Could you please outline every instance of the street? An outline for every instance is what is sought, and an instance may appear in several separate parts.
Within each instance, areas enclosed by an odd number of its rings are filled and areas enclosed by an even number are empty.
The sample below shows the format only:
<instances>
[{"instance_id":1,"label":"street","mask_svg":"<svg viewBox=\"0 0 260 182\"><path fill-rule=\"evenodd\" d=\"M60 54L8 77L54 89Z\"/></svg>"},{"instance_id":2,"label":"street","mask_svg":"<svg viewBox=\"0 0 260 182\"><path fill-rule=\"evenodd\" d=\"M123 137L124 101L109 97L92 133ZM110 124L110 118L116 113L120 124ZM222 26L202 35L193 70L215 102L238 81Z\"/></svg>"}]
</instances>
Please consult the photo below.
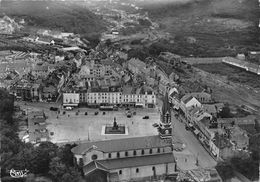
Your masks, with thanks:
<instances>
[{"instance_id":1,"label":"street","mask_svg":"<svg viewBox=\"0 0 260 182\"><path fill-rule=\"evenodd\" d=\"M198 159L198 166L206 168L208 167L212 167L216 166L217 163L211 156L204 148L199 141L194 135L191 131L185 129L185 124L180 121L176 118L175 117L173 112L172 111L172 116L173 134L175 138L176 136L176 138L184 143L186 147L184 151L182 152L178 152L178 154L181 154L182 153L184 157L181 158L187 158L188 160L190 154L194 156L194 159ZM162 105L162 101L159 99L157 99L159 109ZM184 166L188 169L190 166ZM189 161L187 161L187 165L188 165ZM195 162L191 162L189 163L193 163Z\"/></svg>"},{"instance_id":2,"label":"street","mask_svg":"<svg viewBox=\"0 0 260 182\"><path fill-rule=\"evenodd\" d=\"M204 148L199 141L194 135L191 131L185 129L185 125L179 121L174 117L174 113L172 113L172 120L174 135L176 135L186 146L189 151L198 158L198 165L202 167L214 167L216 164L216 162L211 156Z\"/></svg>"}]
</instances>

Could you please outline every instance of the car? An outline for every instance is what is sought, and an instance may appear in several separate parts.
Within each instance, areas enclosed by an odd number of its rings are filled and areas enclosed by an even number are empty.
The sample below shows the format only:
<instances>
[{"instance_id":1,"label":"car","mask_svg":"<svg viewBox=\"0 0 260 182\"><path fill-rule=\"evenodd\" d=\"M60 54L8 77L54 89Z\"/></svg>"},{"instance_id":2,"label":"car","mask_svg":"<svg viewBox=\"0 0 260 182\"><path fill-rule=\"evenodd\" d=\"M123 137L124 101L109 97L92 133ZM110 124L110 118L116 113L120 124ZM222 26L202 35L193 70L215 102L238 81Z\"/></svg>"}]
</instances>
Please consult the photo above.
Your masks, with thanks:
<instances>
[{"instance_id":1,"label":"car","mask_svg":"<svg viewBox=\"0 0 260 182\"><path fill-rule=\"evenodd\" d=\"M103 112L103 116L104 115L107 113Z\"/></svg>"},{"instance_id":2,"label":"car","mask_svg":"<svg viewBox=\"0 0 260 182\"><path fill-rule=\"evenodd\" d=\"M50 107L50 110L53 111L58 111L58 108L56 107Z\"/></svg>"},{"instance_id":3,"label":"car","mask_svg":"<svg viewBox=\"0 0 260 182\"><path fill-rule=\"evenodd\" d=\"M85 115L88 115L88 112L85 112Z\"/></svg>"},{"instance_id":4,"label":"car","mask_svg":"<svg viewBox=\"0 0 260 182\"><path fill-rule=\"evenodd\" d=\"M72 110L74 108L70 107L67 107L64 109L68 110Z\"/></svg>"},{"instance_id":5,"label":"car","mask_svg":"<svg viewBox=\"0 0 260 182\"><path fill-rule=\"evenodd\" d=\"M144 116L143 119L149 119L149 116Z\"/></svg>"},{"instance_id":6,"label":"car","mask_svg":"<svg viewBox=\"0 0 260 182\"><path fill-rule=\"evenodd\" d=\"M133 115L136 115L136 112L133 112Z\"/></svg>"},{"instance_id":7,"label":"car","mask_svg":"<svg viewBox=\"0 0 260 182\"><path fill-rule=\"evenodd\" d=\"M99 112L96 112L93 114L98 115Z\"/></svg>"},{"instance_id":8,"label":"car","mask_svg":"<svg viewBox=\"0 0 260 182\"><path fill-rule=\"evenodd\" d=\"M126 108L125 110L130 110L130 108Z\"/></svg>"},{"instance_id":9,"label":"car","mask_svg":"<svg viewBox=\"0 0 260 182\"><path fill-rule=\"evenodd\" d=\"M189 130L191 129L187 126L185 126L186 131L187 130Z\"/></svg>"},{"instance_id":10,"label":"car","mask_svg":"<svg viewBox=\"0 0 260 182\"><path fill-rule=\"evenodd\" d=\"M155 127L159 127L159 124L155 123L151 126Z\"/></svg>"}]
</instances>

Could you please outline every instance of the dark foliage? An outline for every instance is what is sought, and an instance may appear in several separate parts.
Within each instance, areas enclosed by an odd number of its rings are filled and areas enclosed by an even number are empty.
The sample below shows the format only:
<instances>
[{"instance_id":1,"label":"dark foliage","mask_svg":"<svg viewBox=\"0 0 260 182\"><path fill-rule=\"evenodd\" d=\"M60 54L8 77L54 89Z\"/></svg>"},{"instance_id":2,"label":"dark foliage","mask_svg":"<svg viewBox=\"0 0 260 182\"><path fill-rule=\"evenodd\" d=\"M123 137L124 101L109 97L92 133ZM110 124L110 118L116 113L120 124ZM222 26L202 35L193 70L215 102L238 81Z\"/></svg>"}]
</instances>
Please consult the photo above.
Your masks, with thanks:
<instances>
[{"instance_id":1,"label":"dark foliage","mask_svg":"<svg viewBox=\"0 0 260 182\"><path fill-rule=\"evenodd\" d=\"M221 162L217 164L216 169L218 172L220 176L223 180L227 180L232 178L234 175L233 169L231 165L225 162Z\"/></svg>"},{"instance_id":2,"label":"dark foliage","mask_svg":"<svg viewBox=\"0 0 260 182\"><path fill-rule=\"evenodd\" d=\"M97 16L82 6L77 5L73 3L68 2L54 1L3 1L0 10L9 16L17 18L24 18L28 25L33 26L43 27L62 30L66 32L72 32L81 34L90 33L97 33L105 29L104 23L101 18Z\"/></svg>"}]
</instances>

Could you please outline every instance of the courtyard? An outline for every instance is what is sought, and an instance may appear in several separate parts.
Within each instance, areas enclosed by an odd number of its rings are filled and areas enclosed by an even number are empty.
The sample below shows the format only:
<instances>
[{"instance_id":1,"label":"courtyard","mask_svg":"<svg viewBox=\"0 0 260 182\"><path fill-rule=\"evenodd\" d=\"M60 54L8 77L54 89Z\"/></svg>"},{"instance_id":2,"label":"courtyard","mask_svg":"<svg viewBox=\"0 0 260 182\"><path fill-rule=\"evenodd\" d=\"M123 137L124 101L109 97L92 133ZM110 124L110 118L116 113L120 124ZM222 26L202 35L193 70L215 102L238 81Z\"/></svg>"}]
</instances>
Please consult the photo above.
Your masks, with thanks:
<instances>
[{"instance_id":1,"label":"courtyard","mask_svg":"<svg viewBox=\"0 0 260 182\"><path fill-rule=\"evenodd\" d=\"M157 135L157 129L152 126L154 123L158 123L160 118L159 113L157 109L132 109L130 110L137 113L130 118L126 117L126 112L123 108L118 111L105 111L105 114L97 109L83 108L79 108L71 111L65 111L65 115L62 110L59 115L57 112L47 112L46 115L48 116L46 121L48 124L47 128L50 134L50 138L51 142L56 143L60 143L88 141L111 139L127 137ZM127 133L123 135L114 134L104 135L102 132L102 128L107 125L113 125L114 120L115 118L118 125L123 125L126 127ZM149 116L149 119L143 119L144 116ZM97 116L94 112L98 112ZM87 112L87 115L84 114Z\"/></svg>"}]
</instances>

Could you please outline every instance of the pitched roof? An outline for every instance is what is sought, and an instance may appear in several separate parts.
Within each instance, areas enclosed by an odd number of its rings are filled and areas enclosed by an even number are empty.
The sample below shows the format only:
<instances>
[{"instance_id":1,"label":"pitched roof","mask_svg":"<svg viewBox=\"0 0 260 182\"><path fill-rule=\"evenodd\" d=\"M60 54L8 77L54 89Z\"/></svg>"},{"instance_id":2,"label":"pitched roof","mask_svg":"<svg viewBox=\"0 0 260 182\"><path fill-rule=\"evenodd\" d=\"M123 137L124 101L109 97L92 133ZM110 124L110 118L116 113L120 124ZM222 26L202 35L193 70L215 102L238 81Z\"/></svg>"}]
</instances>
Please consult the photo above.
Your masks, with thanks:
<instances>
[{"instance_id":1,"label":"pitched roof","mask_svg":"<svg viewBox=\"0 0 260 182\"><path fill-rule=\"evenodd\" d=\"M161 138L157 135L153 135L155 136L134 137L130 138L126 138L110 140L96 141L92 142L82 143L72 149L73 154L84 154L88 149L92 148L93 145L97 147L97 150L105 152L112 152L125 151L142 149L149 148L153 148L171 146L171 142L169 142L159 139Z\"/></svg>"},{"instance_id":2,"label":"pitched roof","mask_svg":"<svg viewBox=\"0 0 260 182\"><path fill-rule=\"evenodd\" d=\"M102 164L100 165L105 167L105 168L110 170L115 169L129 168L131 167L146 166L160 164L170 163L174 163L175 161L174 157L172 153L164 153L162 154L152 155L140 156L134 157L120 158L105 160L98 160L97 163Z\"/></svg>"},{"instance_id":3,"label":"pitched roof","mask_svg":"<svg viewBox=\"0 0 260 182\"><path fill-rule=\"evenodd\" d=\"M181 100L182 100L184 104L186 104L195 97L191 96L187 96L189 97L184 96Z\"/></svg>"}]
</instances>

